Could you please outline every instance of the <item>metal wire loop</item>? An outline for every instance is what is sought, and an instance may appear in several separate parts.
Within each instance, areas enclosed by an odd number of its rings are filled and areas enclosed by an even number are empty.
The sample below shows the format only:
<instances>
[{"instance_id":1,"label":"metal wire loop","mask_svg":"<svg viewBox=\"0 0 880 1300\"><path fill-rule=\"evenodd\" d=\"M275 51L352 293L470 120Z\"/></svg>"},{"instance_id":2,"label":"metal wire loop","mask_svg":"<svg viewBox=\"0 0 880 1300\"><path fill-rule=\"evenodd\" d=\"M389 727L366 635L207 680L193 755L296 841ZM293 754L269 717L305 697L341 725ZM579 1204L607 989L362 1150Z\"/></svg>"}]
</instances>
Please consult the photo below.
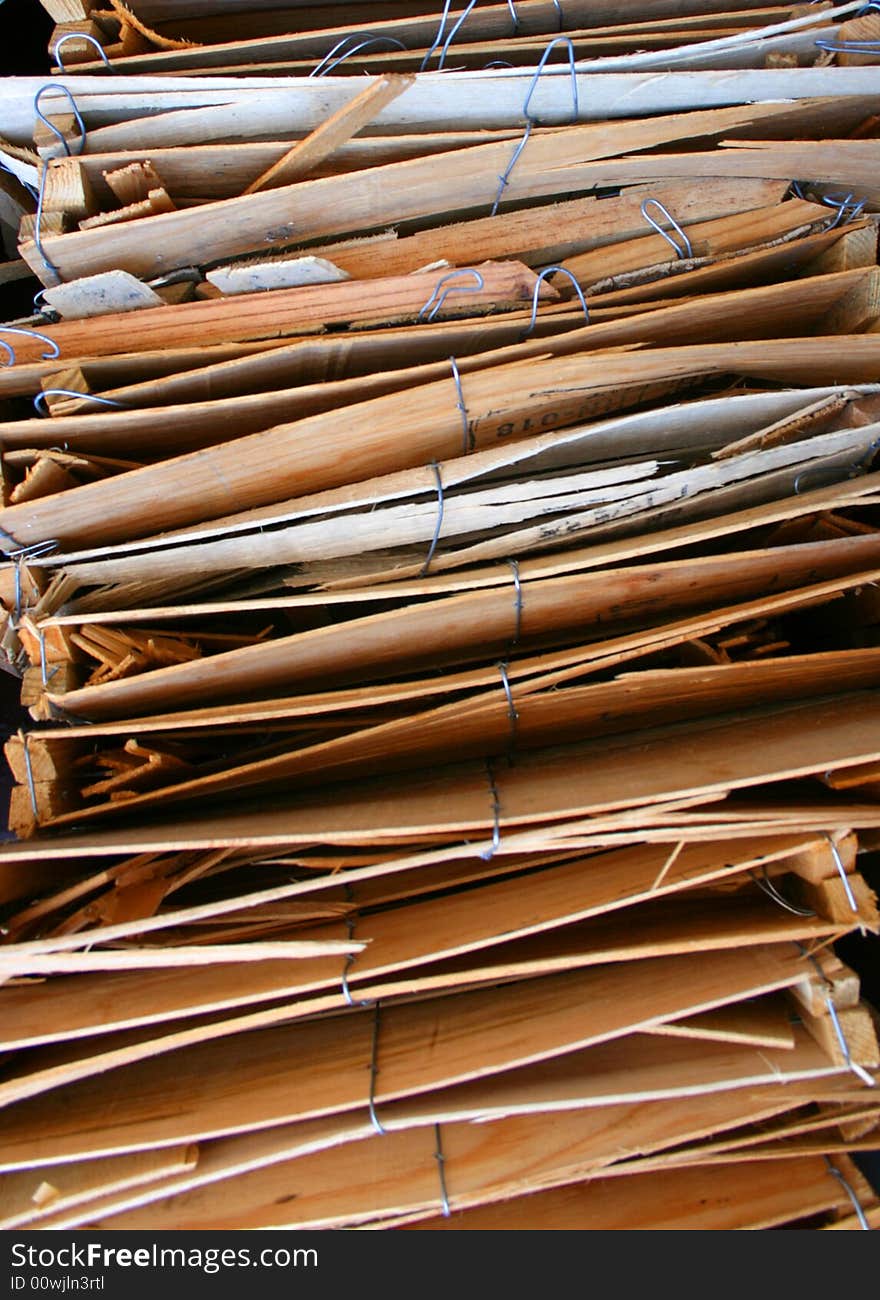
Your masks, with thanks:
<instances>
[{"instance_id":1,"label":"metal wire loop","mask_svg":"<svg viewBox=\"0 0 880 1300\"><path fill-rule=\"evenodd\" d=\"M516 708L508 673L508 664L502 660L497 665L501 678L507 704L510 733L508 743L508 762L512 765L514 749L516 745L519 714Z\"/></svg>"},{"instance_id":2,"label":"metal wire loop","mask_svg":"<svg viewBox=\"0 0 880 1300\"><path fill-rule=\"evenodd\" d=\"M59 52L65 43L71 40L84 41L93 46L101 60L109 70L113 70L109 59L104 48L96 38L84 33L69 32L64 34L57 40L52 48L51 53L62 72L67 73L67 69Z\"/></svg>"},{"instance_id":3,"label":"metal wire loop","mask_svg":"<svg viewBox=\"0 0 880 1300\"><path fill-rule=\"evenodd\" d=\"M40 108L40 101L43 95L50 91L61 93L65 95L69 102L80 133L79 147L75 150L77 155L81 155L85 147L86 137L86 130L84 122L73 96L67 87L59 83L48 83L39 89L34 96L33 105L35 114L55 136L64 149L66 156L71 156L71 149L68 141L55 124L44 115Z\"/></svg>"},{"instance_id":4,"label":"metal wire loop","mask_svg":"<svg viewBox=\"0 0 880 1300\"><path fill-rule=\"evenodd\" d=\"M819 39L815 43L816 47L826 52L835 53L850 53L872 55L880 54L880 40L852 40L836 41Z\"/></svg>"},{"instance_id":5,"label":"metal wire loop","mask_svg":"<svg viewBox=\"0 0 880 1300\"><path fill-rule=\"evenodd\" d=\"M837 217L828 229L832 230L843 224L856 220L861 214L867 203L867 199L854 200L853 191L844 196L828 195L822 196L821 203L826 206L837 209Z\"/></svg>"},{"instance_id":6,"label":"metal wire loop","mask_svg":"<svg viewBox=\"0 0 880 1300\"><path fill-rule=\"evenodd\" d=\"M826 1005L846 1067L868 1086L873 1088L877 1083L864 1067L853 1061L848 1044L833 1001L833 988L814 954L810 953L801 942L795 940L795 945L799 951L814 968L823 987Z\"/></svg>"},{"instance_id":7,"label":"metal wire loop","mask_svg":"<svg viewBox=\"0 0 880 1300\"><path fill-rule=\"evenodd\" d=\"M45 250L42 241L42 222L45 192L49 169L47 163L43 163L41 171L34 226L34 243L43 264L51 272L60 280L61 276L60 270L56 264L50 259Z\"/></svg>"},{"instance_id":8,"label":"metal wire loop","mask_svg":"<svg viewBox=\"0 0 880 1300\"><path fill-rule=\"evenodd\" d=\"M793 490L796 496L812 490L818 490L824 487L829 487L856 476L858 472L857 468L851 467L846 468L842 467L838 468L816 466L805 468L799 472L794 481ZM801 483L807 479L807 486L802 488ZM815 480L811 488L809 481L811 477Z\"/></svg>"},{"instance_id":9,"label":"metal wire loop","mask_svg":"<svg viewBox=\"0 0 880 1300\"><path fill-rule=\"evenodd\" d=\"M444 6L433 42L428 48L420 66L419 71L424 72L432 56L444 39L445 27L451 6L452 0L445 0Z\"/></svg>"},{"instance_id":10,"label":"metal wire loop","mask_svg":"<svg viewBox=\"0 0 880 1300\"><path fill-rule=\"evenodd\" d=\"M850 1051L849 1046L835 1008L830 988L826 991L826 1004L846 1066L853 1073L868 1087L876 1087L876 1082L872 1075L861 1065L853 1060Z\"/></svg>"},{"instance_id":11,"label":"metal wire loop","mask_svg":"<svg viewBox=\"0 0 880 1300\"><path fill-rule=\"evenodd\" d=\"M641 213L646 222L673 248L680 260L692 259L694 255L692 244L688 236L676 219L672 216L664 204L655 198L648 196L641 204ZM662 215L680 237L682 242L681 246L659 223L648 211L650 205L654 206Z\"/></svg>"},{"instance_id":12,"label":"metal wire loop","mask_svg":"<svg viewBox=\"0 0 880 1300\"><path fill-rule=\"evenodd\" d=\"M438 62L438 70L442 70L445 64L445 60L451 45L475 6L477 0L470 0L463 12L450 30L448 35L444 41Z\"/></svg>"},{"instance_id":13,"label":"metal wire loop","mask_svg":"<svg viewBox=\"0 0 880 1300\"><path fill-rule=\"evenodd\" d=\"M540 289L541 284L549 275L559 273L568 277L574 288L584 313L586 324L590 325L590 318L589 309L582 288L573 273L566 267L559 265L553 265L543 269L537 277L533 292L531 317L528 325L521 336L521 342L529 337L535 328L538 312Z\"/></svg>"},{"instance_id":14,"label":"metal wire loop","mask_svg":"<svg viewBox=\"0 0 880 1300\"><path fill-rule=\"evenodd\" d=\"M25 765L25 770L31 806L35 823L39 823L39 814L31 758L29 752L29 740L27 732L20 730L19 735L23 744L23 753Z\"/></svg>"},{"instance_id":15,"label":"metal wire loop","mask_svg":"<svg viewBox=\"0 0 880 1300\"><path fill-rule=\"evenodd\" d=\"M461 376L455 356L451 356L449 360L452 368L454 381L456 386L457 400L456 405L461 415L463 436L463 454L467 454L473 447L473 437L470 430L468 413L464 398Z\"/></svg>"},{"instance_id":16,"label":"metal wire loop","mask_svg":"<svg viewBox=\"0 0 880 1300\"><path fill-rule=\"evenodd\" d=\"M367 32L351 33L339 40L308 75L309 78L320 76L326 76L348 58L370 46L385 44L401 50L406 51L406 45L396 38L388 36L374 36ZM345 50L339 57L334 59L335 54L352 41L361 42Z\"/></svg>"},{"instance_id":17,"label":"metal wire loop","mask_svg":"<svg viewBox=\"0 0 880 1300\"><path fill-rule=\"evenodd\" d=\"M48 671L45 629L41 624L37 628L40 652L41 683L44 688L48 688L50 676L54 676L58 670L57 666L50 675Z\"/></svg>"},{"instance_id":18,"label":"metal wire loop","mask_svg":"<svg viewBox=\"0 0 880 1300\"><path fill-rule=\"evenodd\" d=\"M38 331L23 327L8 325L0 325L0 333L8 333L26 337L35 338L48 345L51 350L43 354L42 360L57 359L60 355L60 349L57 343L50 337ZM0 346L7 354L8 360L1 362L3 366L8 367L16 364L16 354L14 348L0 337Z\"/></svg>"},{"instance_id":19,"label":"metal wire loop","mask_svg":"<svg viewBox=\"0 0 880 1300\"><path fill-rule=\"evenodd\" d=\"M828 841L835 862L835 866L841 879L848 903L852 911L858 915L859 907L856 900L837 845L829 833L823 832L824 836Z\"/></svg>"},{"instance_id":20,"label":"metal wire loop","mask_svg":"<svg viewBox=\"0 0 880 1300\"><path fill-rule=\"evenodd\" d=\"M8 551L8 558L14 561L27 563L31 561L51 555L57 548L59 544L57 539L49 539L36 543Z\"/></svg>"},{"instance_id":21,"label":"metal wire loop","mask_svg":"<svg viewBox=\"0 0 880 1300\"><path fill-rule=\"evenodd\" d=\"M525 130L504 173L499 176L499 186L491 211L492 216L496 215L513 171L529 139L536 120L530 113L531 100L545 66L554 47L561 43L567 46L570 61L572 100L573 111L572 122L578 121L579 107L575 50L571 38L564 36L557 36L548 43L534 73L525 97L522 110L526 123Z\"/></svg>"},{"instance_id":22,"label":"metal wire loop","mask_svg":"<svg viewBox=\"0 0 880 1300\"><path fill-rule=\"evenodd\" d=\"M812 910L799 907L787 900L769 879L766 865L762 865L762 876L753 871L749 871L750 877L768 897L785 910L794 915L804 917L813 917L817 914Z\"/></svg>"},{"instance_id":23,"label":"metal wire loop","mask_svg":"<svg viewBox=\"0 0 880 1300\"><path fill-rule=\"evenodd\" d=\"M50 414L45 405L47 397L54 396L64 396L93 402L105 406L118 409L126 409L123 404L115 400L88 393L82 393L64 388L49 388L43 390L33 398L33 405L38 414L44 416Z\"/></svg>"},{"instance_id":24,"label":"metal wire loop","mask_svg":"<svg viewBox=\"0 0 880 1300\"><path fill-rule=\"evenodd\" d=\"M532 97L536 89L541 75L555 46L562 44L566 46L569 57L573 113L572 120L577 120L579 113L579 105L577 79L576 58L573 42L569 36L557 36L548 43L537 66L527 91L523 106L523 115L527 121L537 122L530 114L529 110Z\"/></svg>"},{"instance_id":25,"label":"metal wire loop","mask_svg":"<svg viewBox=\"0 0 880 1300\"><path fill-rule=\"evenodd\" d=\"M17 624L21 617L22 609L21 565L47 557L57 550L58 542L55 538L46 540L26 547L18 547L7 551L7 556L14 566L14 622Z\"/></svg>"},{"instance_id":26,"label":"metal wire loop","mask_svg":"<svg viewBox=\"0 0 880 1300\"><path fill-rule=\"evenodd\" d=\"M49 305L45 303L44 296L46 292L46 288L42 287L34 294L33 301L34 311L46 320L47 323L56 323L60 318L57 312Z\"/></svg>"},{"instance_id":27,"label":"metal wire loop","mask_svg":"<svg viewBox=\"0 0 880 1300\"><path fill-rule=\"evenodd\" d=\"M485 281L481 273L474 268L463 268L453 271L441 278L436 284L432 293L418 314L418 320L431 322L436 318L450 292L476 293L485 287ZM471 286L457 284L445 289L441 294L443 287L461 276L472 276L475 283Z\"/></svg>"},{"instance_id":28,"label":"metal wire loop","mask_svg":"<svg viewBox=\"0 0 880 1300\"><path fill-rule=\"evenodd\" d=\"M429 63L436 50L442 46L442 50L438 64L438 69L442 69L449 48L458 32L475 6L476 0L471 0L455 23L447 36L446 31L446 26L453 0L445 0L436 34L423 59L419 69L422 72L426 71ZM510 0L508 6L515 17L515 10Z\"/></svg>"}]
</instances>

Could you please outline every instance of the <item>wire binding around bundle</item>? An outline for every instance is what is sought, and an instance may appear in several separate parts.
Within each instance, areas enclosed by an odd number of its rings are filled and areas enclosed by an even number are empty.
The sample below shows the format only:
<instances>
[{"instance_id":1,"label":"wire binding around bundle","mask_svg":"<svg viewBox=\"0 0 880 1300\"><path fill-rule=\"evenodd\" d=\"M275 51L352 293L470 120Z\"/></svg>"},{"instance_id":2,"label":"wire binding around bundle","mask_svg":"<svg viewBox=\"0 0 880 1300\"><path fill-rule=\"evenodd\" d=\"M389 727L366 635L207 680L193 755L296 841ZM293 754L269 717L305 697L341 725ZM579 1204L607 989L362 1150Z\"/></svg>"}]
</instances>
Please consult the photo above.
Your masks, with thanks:
<instances>
[{"instance_id":1,"label":"wire binding around bundle","mask_svg":"<svg viewBox=\"0 0 880 1300\"><path fill-rule=\"evenodd\" d=\"M45 629L42 625L38 625L36 629L39 643L40 655L41 682L44 689L48 689L50 678L56 674L58 670L57 666L53 669L51 673L48 671Z\"/></svg>"},{"instance_id":2,"label":"wire binding around bundle","mask_svg":"<svg viewBox=\"0 0 880 1300\"><path fill-rule=\"evenodd\" d=\"M852 1204L861 1229L867 1231L871 1230L863 1208L853 1188L842 1172L835 1167L829 1156L825 1155L824 1159L829 1172L841 1185L846 1192Z\"/></svg>"},{"instance_id":3,"label":"wire binding around bundle","mask_svg":"<svg viewBox=\"0 0 880 1300\"><path fill-rule=\"evenodd\" d=\"M349 1008L353 1008L356 1004L351 994L348 982L348 975L356 956L355 953L346 954L342 976L342 990L346 1003ZM351 917L347 917L345 922L349 941L353 941L355 930L355 921Z\"/></svg>"},{"instance_id":4,"label":"wire binding around bundle","mask_svg":"<svg viewBox=\"0 0 880 1300\"><path fill-rule=\"evenodd\" d=\"M13 623L17 625L22 615L21 565L47 557L57 550L59 544L56 538L47 540L24 547L19 547L7 551L7 556L14 566L15 597Z\"/></svg>"},{"instance_id":5,"label":"wire binding around bundle","mask_svg":"<svg viewBox=\"0 0 880 1300\"><path fill-rule=\"evenodd\" d=\"M433 535L428 552L419 576L424 577L428 575L440 538L445 512L445 493L439 464L434 460L431 464L435 477L438 502L437 516Z\"/></svg>"},{"instance_id":6,"label":"wire binding around bundle","mask_svg":"<svg viewBox=\"0 0 880 1300\"><path fill-rule=\"evenodd\" d=\"M529 112L532 95L554 47L559 44L564 44L568 49L571 71L572 102L573 106L572 123L577 122L579 115L576 58L572 39L565 36L557 36L548 43L533 75L524 100L522 114L526 121L525 130L504 173L499 176L499 187L491 211L492 216L496 215L513 171L529 139L536 121Z\"/></svg>"},{"instance_id":7,"label":"wire binding around bundle","mask_svg":"<svg viewBox=\"0 0 880 1300\"><path fill-rule=\"evenodd\" d=\"M435 1149L434 1158L437 1163L441 1194L441 1203L442 1213L445 1218L449 1218L451 1214L445 1171L445 1157L442 1149L441 1130L440 1123L435 1124Z\"/></svg>"},{"instance_id":8,"label":"wire binding around bundle","mask_svg":"<svg viewBox=\"0 0 880 1300\"><path fill-rule=\"evenodd\" d=\"M376 1112L375 1089L378 1073L378 1045L381 1003L377 1000L374 1005L370 1070L370 1087L368 1105L370 1119L375 1131L378 1136L385 1136L387 1131L381 1123Z\"/></svg>"},{"instance_id":9,"label":"wire binding around bundle","mask_svg":"<svg viewBox=\"0 0 880 1300\"><path fill-rule=\"evenodd\" d=\"M500 823L500 797L491 761L486 763L486 773L492 805L493 822L492 843L490 847L480 853L480 858L488 863L494 857L500 847L501 842Z\"/></svg>"},{"instance_id":10,"label":"wire binding around bundle","mask_svg":"<svg viewBox=\"0 0 880 1300\"><path fill-rule=\"evenodd\" d=\"M846 1066L853 1073L868 1087L876 1087L876 1081L870 1073L861 1065L854 1061L851 1055L848 1042L837 1014L830 988L828 988L825 996L826 1004Z\"/></svg>"},{"instance_id":11,"label":"wire binding around bundle","mask_svg":"<svg viewBox=\"0 0 880 1300\"><path fill-rule=\"evenodd\" d=\"M39 823L39 814L31 759L29 751L29 741L27 732L21 729L18 733L22 741L25 771L32 811L35 823Z\"/></svg>"},{"instance_id":12,"label":"wire binding around bundle","mask_svg":"<svg viewBox=\"0 0 880 1300\"><path fill-rule=\"evenodd\" d=\"M515 623L514 636L508 644L508 650L512 651L518 646L521 638L523 609L524 605L521 578L519 564L516 559L508 559L507 563L511 569L513 577L515 596Z\"/></svg>"},{"instance_id":13,"label":"wire binding around bundle","mask_svg":"<svg viewBox=\"0 0 880 1300\"><path fill-rule=\"evenodd\" d=\"M464 398L461 375L455 356L450 356L449 360L452 368L454 382L456 387L457 399L456 405L461 415L463 434L463 442L462 453L466 454L473 449L474 439L470 430L468 413Z\"/></svg>"},{"instance_id":14,"label":"wire binding around bundle","mask_svg":"<svg viewBox=\"0 0 880 1300\"><path fill-rule=\"evenodd\" d=\"M57 323L61 319L59 314L49 305L45 303L44 298L47 289L44 285L33 295L33 305L35 313L39 314L43 322L51 324ZM38 191L34 189L34 198L39 199Z\"/></svg>"},{"instance_id":15,"label":"wire binding around bundle","mask_svg":"<svg viewBox=\"0 0 880 1300\"><path fill-rule=\"evenodd\" d=\"M795 945L801 953L813 966L823 987L826 1007L834 1029L846 1067L860 1079L867 1087L876 1087L876 1080L864 1067L854 1061L833 1000L833 989L815 956L811 953L799 942L795 940Z\"/></svg>"},{"instance_id":16,"label":"wire binding around bundle","mask_svg":"<svg viewBox=\"0 0 880 1300\"><path fill-rule=\"evenodd\" d=\"M830 833L824 832L825 837L829 843L837 871L841 879L848 903L852 911L857 915L859 914L859 906L854 894L837 845Z\"/></svg>"},{"instance_id":17,"label":"wire binding around bundle","mask_svg":"<svg viewBox=\"0 0 880 1300\"><path fill-rule=\"evenodd\" d=\"M46 252L42 240L42 223L46 184L48 175L48 164L44 162L42 167L35 215L33 241L43 265L60 281L62 277L60 269L51 259Z\"/></svg>"},{"instance_id":18,"label":"wire binding around bundle","mask_svg":"<svg viewBox=\"0 0 880 1300\"><path fill-rule=\"evenodd\" d=\"M512 766L517 737L517 731L519 719L519 714L516 708L508 672L508 664L502 661L497 664L500 675L507 703L510 732L508 744L508 763Z\"/></svg>"}]
</instances>

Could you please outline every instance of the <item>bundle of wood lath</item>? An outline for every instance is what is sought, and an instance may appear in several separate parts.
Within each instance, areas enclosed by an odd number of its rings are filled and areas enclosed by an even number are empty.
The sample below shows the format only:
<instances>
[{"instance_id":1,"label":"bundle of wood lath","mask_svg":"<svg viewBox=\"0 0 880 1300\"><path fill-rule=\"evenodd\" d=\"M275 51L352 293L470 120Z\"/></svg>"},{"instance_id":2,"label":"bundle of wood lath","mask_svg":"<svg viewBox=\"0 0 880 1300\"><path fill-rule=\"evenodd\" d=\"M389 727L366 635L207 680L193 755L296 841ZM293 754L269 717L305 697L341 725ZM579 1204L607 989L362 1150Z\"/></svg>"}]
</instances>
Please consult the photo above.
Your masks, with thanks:
<instances>
[{"instance_id":1,"label":"bundle of wood lath","mask_svg":"<svg viewBox=\"0 0 880 1300\"><path fill-rule=\"evenodd\" d=\"M583 2L326 4L49 0L57 77L0 84L6 261L0 279L38 278L35 313L0 326L2 651L33 722L8 742L13 840L0 845L1 1226L8 1228L859 1229L880 1225L880 1201L851 1158L880 1144L876 1016L834 943L880 929L877 901L865 875L880 844L880 184L878 6L711 1Z\"/></svg>"},{"instance_id":2,"label":"bundle of wood lath","mask_svg":"<svg viewBox=\"0 0 880 1300\"><path fill-rule=\"evenodd\" d=\"M596 69L666 68L796 67L817 61L816 41L829 41L868 47L866 61L860 48L840 50L845 64L870 61L877 30L873 6L855 3L810 5L750 0L646 0L623 6L608 0L441 0L432 8L422 0L394 0L383 4L329 0L316 6L299 0L196 0L139 0L131 6L119 0L43 0L43 6L57 22L49 47L56 71L160 73L328 76L358 69L405 72L535 66L551 38L563 33L571 40L577 60L598 64Z\"/></svg>"}]
</instances>

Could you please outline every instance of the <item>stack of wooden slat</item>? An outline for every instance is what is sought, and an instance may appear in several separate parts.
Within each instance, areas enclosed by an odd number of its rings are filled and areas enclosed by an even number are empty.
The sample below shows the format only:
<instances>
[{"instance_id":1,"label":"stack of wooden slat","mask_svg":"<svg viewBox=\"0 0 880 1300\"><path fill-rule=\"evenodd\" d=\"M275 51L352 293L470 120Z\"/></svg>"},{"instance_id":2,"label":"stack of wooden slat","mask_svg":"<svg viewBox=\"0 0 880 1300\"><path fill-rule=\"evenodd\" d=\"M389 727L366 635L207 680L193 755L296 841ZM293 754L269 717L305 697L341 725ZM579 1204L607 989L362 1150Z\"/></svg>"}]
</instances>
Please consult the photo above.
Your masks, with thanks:
<instances>
[{"instance_id":1,"label":"stack of wooden slat","mask_svg":"<svg viewBox=\"0 0 880 1300\"><path fill-rule=\"evenodd\" d=\"M48 0L63 78L3 84L4 223L21 225L5 278L39 278L37 313L1 326L2 650L34 723L8 741L13 841L0 845L0 1048L8 1056L0 1093L0 1226L58 1228L860 1228L880 1223L880 1201L850 1158L880 1141L875 1014L833 944L880 921L865 865L880 845L880 471L879 63L873 6L695 3L553 3L337 6L144 3L135 7Z\"/></svg>"}]
</instances>

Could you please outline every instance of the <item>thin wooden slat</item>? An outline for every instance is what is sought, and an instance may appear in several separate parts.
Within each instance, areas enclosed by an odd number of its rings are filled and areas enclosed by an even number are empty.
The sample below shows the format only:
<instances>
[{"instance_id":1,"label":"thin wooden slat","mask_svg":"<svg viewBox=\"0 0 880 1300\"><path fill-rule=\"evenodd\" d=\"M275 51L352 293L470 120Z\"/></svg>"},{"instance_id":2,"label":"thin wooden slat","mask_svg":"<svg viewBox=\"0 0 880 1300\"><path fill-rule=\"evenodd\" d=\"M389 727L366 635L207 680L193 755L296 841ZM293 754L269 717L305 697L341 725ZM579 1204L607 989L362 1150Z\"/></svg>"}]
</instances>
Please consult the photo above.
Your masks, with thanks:
<instances>
[{"instance_id":1,"label":"thin wooden slat","mask_svg":"<svg viewBox=\"0 0 880 1300\"><path fill-rule=\"evenodd\" d=\"M270 135L307 131L367 83L367 78L282 79L278 78L203 78L195 85L192 78L163 77L159 86L153 78L116 75L111 90L106 77L79 76L57 79L74 93L92 125L115 122L113 147L154 148L162 139L180 143L247 136L247 118L267 125ZM871 69L803 67L668 73L661 78L646 72L610 72L598 80L587 73L580 74L579 104L586 120L664 113L779 98L797 101L831 95L838 110L850 103L870 104L874 87ZM500 70L493 73L463 74L456 80L456 94L451 98L436 91L449 89L447 75L427 74L382 115L383 125L400 128L402 106L406 121L422 129L522 127L522 107L532 72ZM46 78L24 77L4 79L4 135L14 144L30 144L34 129L33 98ZM571 90L564 77L547 78L541 90L541 119L564 123L571 118ZM857 123L870 112L870 107L855 111ZM127 96L121 115L120 94Z\"/></svg>"},{"instance_id":2,"label":"thin wooden slat","mask_svg":"<svg viewBox=\"0 0 880 1300\"><path fill-rule=\"evenodd\" d=\"M35 1171L27 1170L5 1175L0 1196L0 1223L5 1231L23 1228L34 1231L42 1226L40 1221L77 1210L81 1212L83 1206L98 1198L121 1195L152 1182L180 1176L195 1169L198 1161L197 1148L190 1146L152 1152L144 1152L87 1163L78 1167L62 1166L55 1168L47 1179Z\"/></svg>"},{"instance_id":3,"label":"thin wooden slat","mask_svg":"<svg viewBox=\"0 0 880 1300\"><path fill-rule=\"evenodd\" d=\"M280 159L249 185L244 192L248 194L300 180L373 119L382 108L400 95L413 82L411 77L383 76L366 90L355 96L351 103L331 116L309 136L293 147Z\"/></svg>"}]
</instances>

